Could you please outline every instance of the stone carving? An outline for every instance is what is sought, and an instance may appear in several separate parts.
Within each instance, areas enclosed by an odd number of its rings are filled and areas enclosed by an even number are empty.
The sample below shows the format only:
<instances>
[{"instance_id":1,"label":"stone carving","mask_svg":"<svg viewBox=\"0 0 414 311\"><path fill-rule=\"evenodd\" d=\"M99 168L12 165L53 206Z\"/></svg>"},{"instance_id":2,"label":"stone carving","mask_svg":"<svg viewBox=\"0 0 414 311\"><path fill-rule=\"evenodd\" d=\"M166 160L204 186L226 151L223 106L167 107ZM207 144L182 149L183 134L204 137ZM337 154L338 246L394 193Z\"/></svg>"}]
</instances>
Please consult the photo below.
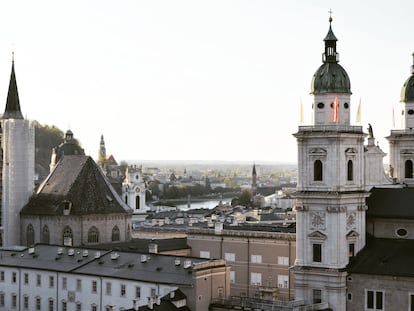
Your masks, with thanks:
<instances>
[{"instance_id":1,"label":"stone carving","mask_svg":"<svg viewBox=\"0 0 414 311\"><path fill-rule=\"evenodd\" d=\"M326 217L325 212L319 211L315 211L317 212L312 212L310 215L310 229L323 230L327 229L326 228Z\"/></svg>"},{"instance_id":2,"label":"stone carving","mask_svg":"<svg viewBox=\"0 0 414 311\"><path fill-rule=\"evenodd\" d=\"M347 230L351 229L355 229L356 227L356 212L350 212L347 216L347 221L346 226L347 224Z\"/></svg>"}]
</instances>

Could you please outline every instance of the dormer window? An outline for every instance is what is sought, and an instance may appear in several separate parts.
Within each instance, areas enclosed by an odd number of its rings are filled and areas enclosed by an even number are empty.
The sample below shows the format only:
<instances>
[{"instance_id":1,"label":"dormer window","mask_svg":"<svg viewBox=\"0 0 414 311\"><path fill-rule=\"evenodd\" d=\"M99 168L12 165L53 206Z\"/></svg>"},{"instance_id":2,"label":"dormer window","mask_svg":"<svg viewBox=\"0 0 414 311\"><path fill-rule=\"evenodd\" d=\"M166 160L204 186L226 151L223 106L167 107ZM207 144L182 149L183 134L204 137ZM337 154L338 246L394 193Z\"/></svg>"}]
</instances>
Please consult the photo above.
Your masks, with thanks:
<instances>
[{"instance_id":1,"label":"dormer window","mask_svg":"<svg viewBox=\"0 0 414 311\"><path fill-rule=\"evenodd\" d=\"M66 200L62 202L63 206L63 214L66 216L70 214L72 205L72 202Z\"/></svg>"}]
</instances>

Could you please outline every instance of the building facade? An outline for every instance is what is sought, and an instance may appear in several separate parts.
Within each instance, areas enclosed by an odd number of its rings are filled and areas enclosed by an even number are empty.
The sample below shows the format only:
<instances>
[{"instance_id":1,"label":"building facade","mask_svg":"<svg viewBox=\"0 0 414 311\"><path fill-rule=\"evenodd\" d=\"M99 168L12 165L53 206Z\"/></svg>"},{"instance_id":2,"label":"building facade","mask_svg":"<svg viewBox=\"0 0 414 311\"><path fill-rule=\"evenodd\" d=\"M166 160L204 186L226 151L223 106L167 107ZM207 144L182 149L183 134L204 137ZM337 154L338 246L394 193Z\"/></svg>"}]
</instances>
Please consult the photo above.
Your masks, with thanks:
<instances>
[{"instance_id":1,"label":"building facade","mask_svg":"<svg viewBox=\"0 0 414 311\"><path fill-rule=\"evenodd\" d=\"M250 230L230 229L223 229L222 225L214 229L203 229L189 228L187 235L187 243L192 247L192 256L215 259L225 259L227 264L231 266L230 277L231 295L250 298L256 298L266 300L290 300L294 298L294 285L293 276L288 268L294 264L296 244L294 233L271 232Z\"/></svg>"},{"instance_id":2,"label":"building facade","mask_svg":"<svg viewBox=\"0 0 414 311\"><path fill-rule=\"evenodd\" d=\"M0 250L0 254L3 259L0 263L0 310L66 310L70 311L81 310L89 310L93 311L104 310L124 310L149 304L149 300L155 301L179 288L187 297L187 304L191 310L207 310L212 299L229 297L229 288L228 269L223 260L210 260L150 254L141 254L98 250L94 249L61 247L44 245L38 245L34 248L27 248Z\"/></svg>"}]
</instances>

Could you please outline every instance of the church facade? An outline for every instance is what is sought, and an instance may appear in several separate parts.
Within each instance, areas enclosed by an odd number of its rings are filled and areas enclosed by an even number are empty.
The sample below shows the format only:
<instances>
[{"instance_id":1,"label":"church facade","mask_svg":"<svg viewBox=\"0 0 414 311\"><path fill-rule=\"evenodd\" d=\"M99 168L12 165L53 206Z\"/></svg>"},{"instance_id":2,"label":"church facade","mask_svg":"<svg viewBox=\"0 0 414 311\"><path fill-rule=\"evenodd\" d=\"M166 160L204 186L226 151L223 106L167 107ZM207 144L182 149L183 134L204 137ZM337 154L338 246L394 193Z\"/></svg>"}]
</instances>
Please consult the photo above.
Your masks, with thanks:
<instances>
[{"instance_id":1,"label":"church facade","mask_svg":"<svg viewBox=\"0 0 414 311\"><path fill-rule=\"evenodd\" d=\"M50 173L34 194L34 127L33 122L24 119L21 112L13 60L8 94L5 111L1 120L1 157L0 161L1 171L1 217L0 234L1 246L12 247L17 245L32 246L37 243L73 246L128 241L131 237L131 224L132 210L124 203L103 174L101 169L90 156L84 156L84 151L78 144L70 130L66 132L64 142L52 150Z\"/></svg>"},{"instance_id":2,"label":"church facade","mask_svg":"<svg viewBox=\"0 0 414 311\"><path fill-rule=\"evenodd\" d=\"M390 143L390 175L385 174L383 166L384 153L374 142L375 138L370 124L366 135L361 126L350 124L351 84L347 72L340 64L336 45L337 39L332 30L330 17L329 31L324 40L323 64L319 67L312 78L311 91L313 102L313 124L299 127L298 132L294 134L298 145L298 183L295 195L295 208L297 216L297 242L296 261L292 269L295 279L295 300L312 310L414 310L414 269L410 267L413 259L414 227L414 211L411 207L414 200L413 176L414 146L414 71L403 86L401 97L403 108L403 130L392 130L388 139Z\"/></svg>"}]
</instances>

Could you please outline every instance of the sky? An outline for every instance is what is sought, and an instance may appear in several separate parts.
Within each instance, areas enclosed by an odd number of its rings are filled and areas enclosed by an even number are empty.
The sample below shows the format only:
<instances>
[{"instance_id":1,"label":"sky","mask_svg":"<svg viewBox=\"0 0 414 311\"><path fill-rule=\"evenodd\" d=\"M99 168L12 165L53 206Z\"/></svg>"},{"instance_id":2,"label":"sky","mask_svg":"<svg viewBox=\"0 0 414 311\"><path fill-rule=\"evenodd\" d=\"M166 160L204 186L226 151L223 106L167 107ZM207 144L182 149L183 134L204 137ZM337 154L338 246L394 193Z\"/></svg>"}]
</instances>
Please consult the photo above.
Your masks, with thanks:
<instances>
[{"instance_id":1,"label":"sky","mask_svg":"<svg viewBox=\"0 0 414 311\"><path fill-rule=\"evenodd\" d=\"M22 113L26 118L58 127L64 131L70 128L88 155L97 158L101 133L104 135L107 153L113 154L116 160L198 160L297 162L297 145L293 135L300 124L299 109L302 100L305 125L310 125L312 99L309 94L311 78L322 62L323 40L329 29L329 9L333 12L332 28L338 40L337 49L340 54L340 62L351 79L351 109L352 123L363 126L365 132L370 122L380 147L388 154L387 137L393 127L392 115L394 110L396 128L400 127L400 92L413 64L414 40L412 33L414 26L414 0L325 1L233 0L79 0L63 1L1 0L0 5L0 105L6 102L13 52ZM362 123L356 124L356 112L360 101L362 109Z\"/></svg>"}]
</instances>

